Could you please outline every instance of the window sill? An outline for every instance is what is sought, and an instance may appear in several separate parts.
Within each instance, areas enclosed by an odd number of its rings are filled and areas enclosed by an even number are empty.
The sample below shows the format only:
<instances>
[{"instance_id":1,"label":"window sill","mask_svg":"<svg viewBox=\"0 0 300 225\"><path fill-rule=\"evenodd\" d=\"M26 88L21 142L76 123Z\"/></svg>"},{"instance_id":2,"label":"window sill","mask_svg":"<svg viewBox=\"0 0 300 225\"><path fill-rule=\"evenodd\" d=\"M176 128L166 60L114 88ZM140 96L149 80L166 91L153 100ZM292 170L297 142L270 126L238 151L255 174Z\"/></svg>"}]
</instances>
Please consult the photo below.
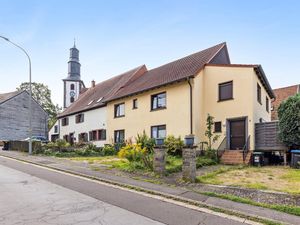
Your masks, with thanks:
<instances>
[{"instance_id":1,"label":"window sill","mask_svg":"<svg viewBox=\"0 0 300 225\"><path fill-rule=\"evenodd\" d=\"M167 109L166 107L160 107L162 108L151 109L150 112L155 111L157 111Z\"/></svg>"},{"instance_id":2,"label":"window sill","mask_svg":"<svg viewBox=\"0 0 300 225\"><path fill-rule=\"evenodd\" d=\"M125 115L121 115L123 116L116 116L114 117L115 119L125 117Z\"/></svg>"},{"instance_id":3,"label":"window sill","mask_svg":"<svg viewBox=\"0 0 300 225\"><path fill-rule=\"evenodd\" d=\"M227 101L234 100L234 98L227 98L229 99L224 99L220 100L220 99L216 102L222 102Z\"/></svg>"}]
</instances>

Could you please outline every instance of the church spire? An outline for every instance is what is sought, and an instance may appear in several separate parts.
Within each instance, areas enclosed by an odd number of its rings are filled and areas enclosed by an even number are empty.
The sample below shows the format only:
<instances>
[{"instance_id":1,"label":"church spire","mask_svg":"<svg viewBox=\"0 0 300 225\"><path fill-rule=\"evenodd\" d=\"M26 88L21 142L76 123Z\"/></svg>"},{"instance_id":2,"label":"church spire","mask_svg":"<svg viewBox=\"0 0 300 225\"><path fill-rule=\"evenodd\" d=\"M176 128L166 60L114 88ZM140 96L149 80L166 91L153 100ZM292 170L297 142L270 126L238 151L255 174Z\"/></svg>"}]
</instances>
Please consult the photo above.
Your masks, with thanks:
<instances>
[{"instance_id":1,"label":"church spire","mask_svg":"<svg viewBox=\"0 0 300 225\"><path fill-rule=\"evenodd\" d=\"M76 80L80 80L80 70L81 64L79 62L79 51L76 47L75 42L75 38L74 40L74 45L71 49L70 47L70 56L68 64L69 64L68 69L68 79Z\"/></svg>"}]
</instances>

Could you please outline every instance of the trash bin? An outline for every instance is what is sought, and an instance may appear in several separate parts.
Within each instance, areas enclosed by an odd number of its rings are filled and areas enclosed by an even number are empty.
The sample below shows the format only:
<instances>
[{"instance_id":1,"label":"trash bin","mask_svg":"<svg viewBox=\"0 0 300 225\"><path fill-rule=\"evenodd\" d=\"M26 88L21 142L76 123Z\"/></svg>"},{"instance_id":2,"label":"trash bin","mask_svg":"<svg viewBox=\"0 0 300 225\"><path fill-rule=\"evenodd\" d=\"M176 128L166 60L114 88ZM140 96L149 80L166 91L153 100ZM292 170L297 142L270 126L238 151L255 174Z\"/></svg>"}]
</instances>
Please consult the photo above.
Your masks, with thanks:
<instances>
[{"instance_id":1,"label":"trash bin","mask_svg":"<svg viewBox=\"0 0 300 225\"><path fill-rule=\"evenodd\" d=\"M4 145L2 149L3 150L9 150L9 142L7 141L2 142L4 143Z\"/></svg>"},{"instance_id":2,"label":"trash bin","mask_svg":"<svg viewBox=\"0 0 300 225\"><path fill-rule=\"evenodd\" d=\"M290 151L291 153L291 162L290 166L296 168L300 168L300 150L292 150Z\"/></svg>"},{"instance_id":3,"label":"trash bin","mask_svg":"<svg viewBox=\"0 0 300 225\"><path fill-rule=\"evenodd\" d=\"M264 153L262 152L253 152L253 165L256 166L263 166L264 164Z\"/></svg>"}]
</instances>

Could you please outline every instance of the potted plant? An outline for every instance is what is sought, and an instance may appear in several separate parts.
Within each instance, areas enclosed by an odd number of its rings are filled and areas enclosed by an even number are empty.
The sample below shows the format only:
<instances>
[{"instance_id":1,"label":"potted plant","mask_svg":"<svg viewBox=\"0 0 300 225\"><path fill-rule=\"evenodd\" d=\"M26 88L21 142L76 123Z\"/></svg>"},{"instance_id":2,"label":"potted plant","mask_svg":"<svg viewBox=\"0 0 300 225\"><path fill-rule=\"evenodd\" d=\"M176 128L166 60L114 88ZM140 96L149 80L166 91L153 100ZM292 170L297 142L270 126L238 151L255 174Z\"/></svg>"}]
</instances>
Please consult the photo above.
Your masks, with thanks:
<instances>
[{"instance_id":1,"label":"potted plant","mask_svg":"<svg viewBox=\"0 0 300 225\"><path fill-rule=\"evenodd\" d=\"M193 147L194 146L194 142L195 136L192 134L188 135L186 135L185 138L185 145L188 147Z\"/></svg>"},{"instance_id":2,"label":"potted plant","mask_svg":"<svg viewBox=\"0 0 300 225\"><path fill-rule=\"evenodd\" d=\"M156 146L158 147L162 147L164 144L164 138L156 138L155 141Z\"/></svg>"}]
</instances>

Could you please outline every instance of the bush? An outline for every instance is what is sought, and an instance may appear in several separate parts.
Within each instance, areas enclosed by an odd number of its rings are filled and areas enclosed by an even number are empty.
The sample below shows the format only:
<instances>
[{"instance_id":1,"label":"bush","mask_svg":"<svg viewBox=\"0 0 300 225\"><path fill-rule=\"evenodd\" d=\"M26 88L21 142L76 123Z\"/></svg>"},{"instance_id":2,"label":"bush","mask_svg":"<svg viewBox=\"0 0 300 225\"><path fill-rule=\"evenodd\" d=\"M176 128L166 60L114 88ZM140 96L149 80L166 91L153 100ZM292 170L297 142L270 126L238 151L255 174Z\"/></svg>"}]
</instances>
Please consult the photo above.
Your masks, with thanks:
<instances>
[{"instance_id":1,"label":"bush","mask_svg":"<svg viewBox=\"0 0 300 225\"><path fill-rule=\"evenodd\" d=\"M146 133L145 132L144 130L142 135L138 134L136 138L135 139L137 144L141 144L142 149L143 148L146 148L149 153L153 153L153 149L155 145L155 140L152 138L148 137Z\"/></svg>"},{"instance_id":2,"label":"bush","mask_svg":"<svg viewBox=\"0 0 300 225\"><path fill-rule=\"evenodd\" d=\"M102 148L102 154L103 156L107 156L116 155L117 153L117 152L114 146L107 144Z\"/></svg>"},{"instance_id":3,"label":"bush","mask_svg":"<svg viewBox=\"0 0 300 225\"><path fill-rule=\"evenodd\" d=\"M174 135L171 135L167 136L164 142L164 144L167 149L167 153L171 155L181 155L184 144L183 140L181 140L181 137L175 138Z\"/></svg>"},{"instance_id":4,"label":"bush","mask_svg":"<svg viewBox=\"0 0 300 225\"><path fill-rule=\"evenodd\" d=\"M280 138L283 143L290 147L300 147L300 94L297 94L297 95L289 97L288 99L281 103L278 109L279 125L279 131L280 129L279 136Z\"/></svg>"},{"instance_id":5,"label":"bush","mask_svg":"<svg viewBox=\"0 0 300 225\"><path fill-rule=\"evenodd\" d=\"M118 153L118 157L122 158L126 158L131 164L135 164L138 162L142 162L144 166L145 167L151 170L153 169L151 156L145 147L143 148L142 149L141 144L128 144L124 147L122 147Z\"/></svg>"}]
</instances>

